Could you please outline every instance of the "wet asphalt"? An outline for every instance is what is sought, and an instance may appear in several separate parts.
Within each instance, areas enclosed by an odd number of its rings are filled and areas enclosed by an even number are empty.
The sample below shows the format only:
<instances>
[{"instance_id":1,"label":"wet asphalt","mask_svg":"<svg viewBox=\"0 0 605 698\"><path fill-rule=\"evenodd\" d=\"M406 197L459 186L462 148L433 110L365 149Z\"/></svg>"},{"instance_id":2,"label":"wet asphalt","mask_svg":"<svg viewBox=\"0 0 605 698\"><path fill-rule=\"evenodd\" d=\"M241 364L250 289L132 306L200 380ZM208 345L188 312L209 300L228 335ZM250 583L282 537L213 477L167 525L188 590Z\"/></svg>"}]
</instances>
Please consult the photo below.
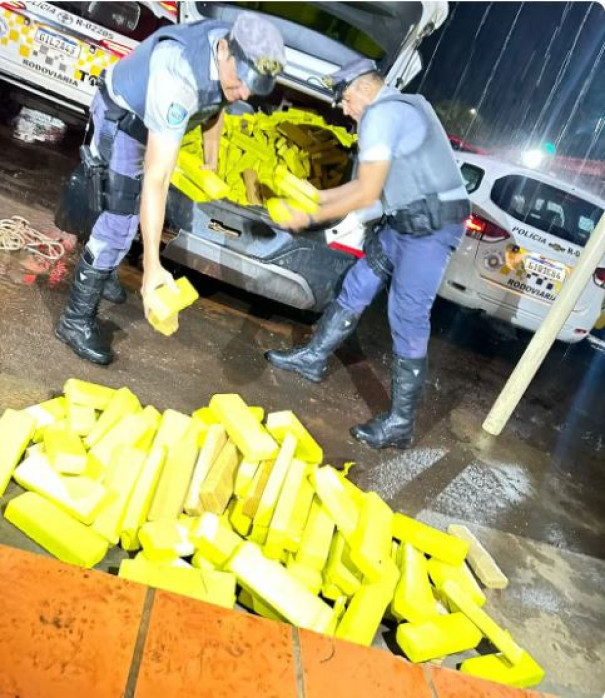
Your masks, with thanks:
<instances>
[{"instance_id":1,"label":"wet asphalt","mask_svg":"<svg viewBox=\"0 0 605 698\"><path fill-rule=\"evenodd\" d=\"M313 318L187 271L200 292L200 300L181 316L180 331L170 339L157 335L145 321L138 292L141 272L134 256L120 271L130 294L124 306L103 305L100 315L104 332L112 336L117 362L106 368L84 363L53 337L52 328L66 300L69 270L78 251L66 254L66 275L32 274L25 254L0 252L0 409L25 407L59 392L66 379L73 376L117 387L129 386L145 404L189 412L205 404L215 392L239 392L249 404L262 405L267 411L293 409L324 448L326 461L336 466L355 461L350 477L365 489L376 491L396 509L443 527L452 522L465 522L482 538L512 582L507 590L488 593L488 608L548 670L542 688L570 698L601 698L605 690L605 593L605 399L605 354L587 344L554 346L501 437L493 438L481 431L482 422L529 341L529 335L438 301L434 309L429 379L419 412L414 447L407 451L373 451L350 439L348 428L389 406L390 339L383 297L363 317L355 337L334 356L326 382L316 385L269 367L262 355L269 348L287 348L303 341L311 332ZM66 176L77 161L78 134L71 134L61 145L27 144L16 141L8 127L0 128L0 218L23 215L42 231L53 231L52 210ZM0 542L38 551L38 547L0 519ZM4 500L19 491L12 484Z\"/></svg>"}]
</instances>

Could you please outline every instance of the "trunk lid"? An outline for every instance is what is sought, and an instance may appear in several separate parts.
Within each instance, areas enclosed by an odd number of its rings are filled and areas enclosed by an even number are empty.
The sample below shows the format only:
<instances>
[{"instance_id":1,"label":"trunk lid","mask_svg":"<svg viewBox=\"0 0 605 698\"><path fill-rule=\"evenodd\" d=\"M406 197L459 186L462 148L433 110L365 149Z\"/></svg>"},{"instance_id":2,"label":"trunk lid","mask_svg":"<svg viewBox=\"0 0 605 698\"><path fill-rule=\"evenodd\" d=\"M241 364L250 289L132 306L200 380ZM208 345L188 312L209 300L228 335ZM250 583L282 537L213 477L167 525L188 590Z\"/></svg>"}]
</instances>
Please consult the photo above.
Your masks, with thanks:
<instances>
[{"instance_id":1,"label":"trunk lid","mask_svg":"<svg viewBox=\"0 0 605 698\"><path fill-rule=\"evenodd\" d=\"M185 22L209 18L232 22L241 10L254 11L267 16L279 29L285 40L288 64L280 81L326 101L331 101L331 93L324 88L320 78L336 70L348 61L363 56L375 59L381 74L401 86L403 75L406 83L416 74L420 66L416 49L421 40L442 23L447 15L447 2L426 3L420 2L319 2L185 2L181 9L181 17Z\"/></svg>"}]
</instances>

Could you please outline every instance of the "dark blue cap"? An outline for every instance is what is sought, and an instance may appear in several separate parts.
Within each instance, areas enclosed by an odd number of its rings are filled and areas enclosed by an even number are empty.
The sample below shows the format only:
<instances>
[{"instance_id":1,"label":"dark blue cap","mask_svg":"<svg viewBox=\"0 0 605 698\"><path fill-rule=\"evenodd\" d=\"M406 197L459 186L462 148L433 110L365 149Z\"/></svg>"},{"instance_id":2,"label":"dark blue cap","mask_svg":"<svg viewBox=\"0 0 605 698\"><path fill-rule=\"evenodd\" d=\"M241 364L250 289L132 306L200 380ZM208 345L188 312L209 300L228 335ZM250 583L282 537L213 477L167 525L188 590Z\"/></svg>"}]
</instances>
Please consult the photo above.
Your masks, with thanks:
<instances>
[{"instance_id":1,"label":"dark blue cap","mask_svg":"<svg viewBox=\"0 0 605 698\"><path fill-rule=\"evenodd\" d=\"M259 15L249 12L241 12L236 19L228 39L230 50L235 58L238 75L254 94L261 95L266 95L271 92L275 84L277 75L283 70L286 62L285 48L282 36L275 26Z\"/></svg>"},{"instance_id":2,"label":"dark blue cap","mask_svg":"<svg viewBox=\"0 0 605 698\"><path fill-rule=\"evenodd\" d=\"M375 62L368 58L358 58L346 64L333 74L328 75L323 78L324 85L332 90L334 94L334 100L336 104L340 103L344 92L351 83L356 79L366 74L377 71L377 66Z\"/></svg>"}]
</instances>

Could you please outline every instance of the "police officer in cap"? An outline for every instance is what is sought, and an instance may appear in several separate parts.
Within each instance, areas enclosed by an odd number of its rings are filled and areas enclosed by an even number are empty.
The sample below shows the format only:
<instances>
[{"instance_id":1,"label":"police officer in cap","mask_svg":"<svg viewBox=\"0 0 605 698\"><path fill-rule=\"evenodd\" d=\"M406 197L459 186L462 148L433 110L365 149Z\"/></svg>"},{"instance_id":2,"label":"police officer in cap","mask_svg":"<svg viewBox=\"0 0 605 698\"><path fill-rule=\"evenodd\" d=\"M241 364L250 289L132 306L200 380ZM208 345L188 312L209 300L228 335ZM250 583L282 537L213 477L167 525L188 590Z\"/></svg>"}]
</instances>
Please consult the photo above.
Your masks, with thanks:
<instances>
[{"instance_id":1,"label":"police officer in cap","mask_svg":"<svg viewBox=\"0 0 605 698\"><path fill-rule=\"evenodd\" d=\"M174 278L160 263L159 250L169 184L184 133L195 126L202 124L205 166L216 170L222 122L222 110L227 104L256 95L267 95L272 91L278 74L286 64L283 38L273 24L252 13L240 13L234 24L211 20L162 28L143 41L129 56L121 60L108 72L95 97L91 109L94 131L92 143L81 150L98 216L89 240L77 266L67 305L55 329L56 336L71 347L80 357L99 364L109 364L113 358L110 348L100 336L96 316L101 297L117 302L125 301L125 293L119 284L116 269L128 251L140 223L144 247L144 271L142 291L146 314L148 294L162 284L174 285Z\"/></svg>"},{"instance_id":2,"label":"police officer in cap","mask_svg":"<svg viewBox=\"0 0 605 698\"><path fill-rule=\"evenodd\" d=\"M353 180L339 187L321 192L320 209L312 216L292 210L292 229L300 229L322 222L338 219L351 212L381 204L383 216L366 241L365 256L348 271L339 295L326 310L308 344L290 351L269 351L265 357L277 368L295 372L312 381L319 382L325 375L328 357L355 329L361 314L385 285L389 284L388 314L393 342L392 399L390 411L350 430L354 437L374 448L394 447L405 448L411 444L415 413L427 373L427 349L430 331L430 312L449 259L460 242L470 207L463 181L446 135L434 111L422 96L402 93L386 85L370 59L357 59L329 77L327 84L332 87L336 104L358 124L358 170Z\"/></svg>"}]
</instances>

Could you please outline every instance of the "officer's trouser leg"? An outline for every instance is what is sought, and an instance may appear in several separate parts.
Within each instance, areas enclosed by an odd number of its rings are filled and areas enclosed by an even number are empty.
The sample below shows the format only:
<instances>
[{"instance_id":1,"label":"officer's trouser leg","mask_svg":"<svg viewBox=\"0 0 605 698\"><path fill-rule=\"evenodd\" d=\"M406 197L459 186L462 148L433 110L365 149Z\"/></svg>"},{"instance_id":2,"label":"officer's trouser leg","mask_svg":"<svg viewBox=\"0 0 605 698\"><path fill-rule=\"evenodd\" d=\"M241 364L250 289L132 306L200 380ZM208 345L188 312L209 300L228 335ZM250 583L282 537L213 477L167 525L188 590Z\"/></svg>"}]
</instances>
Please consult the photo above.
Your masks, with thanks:
<instances>
[{"instance_id":1,"label":"officer's trouser leg","mask_svg":"<svg viewBox=\"0 0 605 698\"><path fill-rule=\"evenodd\" d=\"M96 319L99 303L104 293L106 284L129 249L138 228L139 214L121 215L105 211L98 216L85 250L77 266L67 305L55 329L56 336L68 345L81 357L94 362L105 364L110 363L113 357L110 348L101 337ZM126 134L118 130L116 124L105 119L106 106L101 95L97 93L92 106L93 119L95 128L94 143L97 149L101 132L113 136L113 146L108 169L128 177L135 178L142 176L143 168L144 146Z\"/></svg>"},{"instance_id":2,"label":"officer's trouser leg","mask_svg":"<svg viewBox=\"0 0 605 698\"><path fill-rule=\"evenodd\" d=\"M449 225L432 235L424 237L415 237L391 231L388 235L385 246L393 263L394 268L388 303L389 319L393 339L394 353L392 373L392 403L390 412L379 416L367 423L353 428L351 432L354 437L375 448L393 447L404 448L411 444L415 414L427 373L427 350L430 331L430 312L448 262L462 235L463 225Z\"/></svg>"},{"instance_id":3,"label":"officer's trouser leg","mask_svg":"<svg viewBox=\"0 0 605 698\"><path fill-rule=\"evenodd\" d=\"M293 371L313 382L320 382L325 376L329 356L354 332L360 315L373 299L384 283L372 270L364 259L360 259L349 271L346 275L340 295L326 309L310 341L305 345L286 352L274 350L268 352L264 355L270 363L283 370Z\"/></svg>"},{"instance_id":4,"label":"officer's trouser leg","mask_svg":"<svg viewBox=\"0 0 605 698\"><path fill-rule=\"evenodd\" d=\"M94 257L94 268L113 271L118 266L127 253L137 232L139 224L139 214L122 215L104 211L99 216L94 226L87 246ZM99 143L102 133L113 133L113 146L109 163L109 170L134 179L142 177L145 146L118 129L116 125L104 119L106 108L101 95L97 94L93 107L93 118L95 127L94 136L95 147L99 150Z\"/></svg>"}]
</instances>

